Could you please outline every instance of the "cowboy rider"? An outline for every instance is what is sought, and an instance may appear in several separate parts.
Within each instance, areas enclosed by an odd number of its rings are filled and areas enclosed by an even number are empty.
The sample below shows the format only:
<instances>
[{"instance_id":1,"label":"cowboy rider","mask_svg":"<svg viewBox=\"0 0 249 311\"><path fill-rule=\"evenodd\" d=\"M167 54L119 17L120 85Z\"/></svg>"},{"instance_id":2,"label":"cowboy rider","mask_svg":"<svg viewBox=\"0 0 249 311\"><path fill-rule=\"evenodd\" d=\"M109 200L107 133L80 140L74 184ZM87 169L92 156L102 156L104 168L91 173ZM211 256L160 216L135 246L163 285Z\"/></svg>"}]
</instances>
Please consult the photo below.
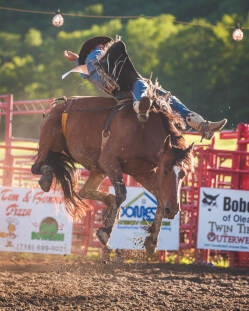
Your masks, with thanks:
<instances>
[{"instance_id":1,"label":"cowboy rider","mask_svg":"<svg viewBox=\"0 0 249 311\"><path fill-rule=\"evenodd\" d=\"M71 72L79 72L82 77L89 80L101 90L119 99L128 94L132 94L133 103L133 107L136 113L142 112L150 107L148 100L148 80L142 77L138 74L130 60L123 42L119 39L115 41L111 38L107 37L95 37L86 41L82 47L79 55L67 50L64 51L64 59L78 63L78 66L65 74L63 78ZM184 120L188 128L192 128L200 133L204 139L211 139L216 131L220 131L225 126L227 119L216 122L205 121L201 115L188 109L177 97L173 96L168 92L161 88L157 88L156 93L160 96L167 98L173 111L179 113ZM100 70L99 63L104 70ZM111 74L109 69L112 65L112 69ZM115 66L113 67L114 62Z\"/></svg>"}]
</instances>

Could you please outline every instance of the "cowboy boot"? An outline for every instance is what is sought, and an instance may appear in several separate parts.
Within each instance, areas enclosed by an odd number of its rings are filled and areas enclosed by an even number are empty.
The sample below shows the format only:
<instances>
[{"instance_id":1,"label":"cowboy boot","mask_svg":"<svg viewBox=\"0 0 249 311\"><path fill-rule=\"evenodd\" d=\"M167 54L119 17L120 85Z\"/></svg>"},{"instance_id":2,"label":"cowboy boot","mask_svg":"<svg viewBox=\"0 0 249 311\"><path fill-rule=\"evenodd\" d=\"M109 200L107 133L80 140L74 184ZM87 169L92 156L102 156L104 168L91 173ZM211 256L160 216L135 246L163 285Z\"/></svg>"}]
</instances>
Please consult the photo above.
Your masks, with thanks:
<instances>
[{"instance_id":1,"label":"cowboy boot","mask_svg":"<svg viewBox=\"0 0 249 311\"><path fill-rule=\"evenodd\" d=\"M217 122L213 122L204 120L202 116L196 113L191 111L187 116L186 119L187 124L192 128L196 130L202 135L202 140L203 138L207 139L211 139L213 137L214 133L221 130L225 125L227 123L227 119L223 119L223 120Z\"/></svg>"},{"instance_id":2,"label":"cowboy boot","mask_svg":"<svg viewBox=\"0 0 249 311\"><path fill-rule=\"evenodd\" d=\"M137 117L140 122L144 122L148 120L151 103L149 97L145 96L144 97L143 96L139 102L138 100L133 103L133 108L137 115Z\"/></svg>"}]
</instances>

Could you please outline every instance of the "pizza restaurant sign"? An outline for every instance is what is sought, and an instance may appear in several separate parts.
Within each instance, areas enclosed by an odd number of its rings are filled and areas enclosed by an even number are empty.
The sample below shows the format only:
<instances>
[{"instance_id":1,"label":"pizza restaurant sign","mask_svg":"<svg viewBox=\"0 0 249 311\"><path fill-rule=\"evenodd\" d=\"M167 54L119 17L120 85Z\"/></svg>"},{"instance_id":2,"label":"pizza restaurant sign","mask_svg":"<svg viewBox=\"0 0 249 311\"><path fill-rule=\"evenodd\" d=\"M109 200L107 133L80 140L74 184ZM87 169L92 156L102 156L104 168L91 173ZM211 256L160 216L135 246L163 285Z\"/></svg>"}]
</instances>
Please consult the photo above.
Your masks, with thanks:
<instances>
[{"instance_id":1,"label":"pizza restaurant sign","mask_svg":"<svg viewBox=\"0 0 249 311\"><path fill-rule=\"evenodd\" d=\"M71 251L72 229L72 221L66 211L63 203L63 199L60 192L52 190L47 194L38 189L13 188L5 187L0 187L0 251L26 252L58 254L69 254Z\"/></svg>"},{"instance_id":2,"label":"pizza restaurant sign","mask_svg":"<svg viewBox=\"0 0 249 311\"><path fill-rule=\"evenodd\" d=\"M198 230L198 238L197 247L201 249L208 249L247 252L249 252L249 191L225 189L209 188L201 188L200 191L199 221Z\"/></svg>"}]
</instances>

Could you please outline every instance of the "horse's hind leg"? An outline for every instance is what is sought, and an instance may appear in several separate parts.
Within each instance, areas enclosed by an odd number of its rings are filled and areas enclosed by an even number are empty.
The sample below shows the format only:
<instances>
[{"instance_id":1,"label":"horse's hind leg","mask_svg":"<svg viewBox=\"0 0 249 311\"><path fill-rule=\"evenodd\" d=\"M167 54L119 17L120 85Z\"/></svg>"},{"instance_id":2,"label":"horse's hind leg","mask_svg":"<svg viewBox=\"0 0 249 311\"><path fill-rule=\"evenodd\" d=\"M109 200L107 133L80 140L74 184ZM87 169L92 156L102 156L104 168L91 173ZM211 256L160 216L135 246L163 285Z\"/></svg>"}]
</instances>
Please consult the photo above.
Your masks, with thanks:
<instances>
[{"instance_id":1,"label":"horse's hind leg","mask_svg":"<svg viewBox=\"0 0 249 311\"><path fill-rule=\"evenodd\" d=\"M48 158L49 151L55 151L60 152L63 148L63 138L61 134L59 125L57 119L52 116L48 116L47 118L43 120L40 130L40 138L39 143L38 154L35 163L32 165L31 170L32 173L38 175L42 175L39 181L40 186L43 191L48 192L51 186L53 177L53 168L46 164L47 156Z\"/></svg>"},{"instance_id":2,"label":"horse's hind leg","mask_svg":"<svg viewBox=\"0 0 249 311\"><path fill-rule=\"evenodd\" d=\"M49 165L43 164L45 163L49 152L49 148L46 147L45 149L40 145L39 147L38 154L37 158L34 164L32 165L31 170L32 173L38 175L42 175L39 181L39 184L42 190L46 192L48 192L50 189L52 183L53 177L53 169Z\"/></svg>"},{"instance_id":3,"label":"horse's hind leg","mask_svg":"<svg viewBox=\"0 0 249 311\"><path fill-rule=\"evenodd\" d=\"M98 228L97 235L101 242L105 245L107 244L109 239L116 219L118 214L121 203L126 200L126 189L124 181L120 164L117 158L115 158L108 152L102 152L99 161L100 166L105 172L108 176L112 183L115 191L116 199L114 203L106 216L103 228Z\"/></svg>"},{"instance_id":4,"label":"horse's hind leg","mask_svg":"<svg viewBox=\"0 0 249 311\"><path fill-rule=\"evenodd\" d=\"M42 176L41 177L39 181L39 184L41 188L44 192L48 192L50 189L52 184L53 178L53 168L48 165L42 165L40 171Z\"/></svg>"},{"instance_id":5,"label":"horse's hind leg","mask_svg":"<svg viewBox=\"0 0 249 311\"><path fill-rule=\"evenodd\" d=\"M32 165L31 170L32 174L38 175L42 174L41 169L42 165L45 163L49 150L49 148L47 148L43 149L39 144L38 154L34 164Z\"/></svg>"}]
</instances>

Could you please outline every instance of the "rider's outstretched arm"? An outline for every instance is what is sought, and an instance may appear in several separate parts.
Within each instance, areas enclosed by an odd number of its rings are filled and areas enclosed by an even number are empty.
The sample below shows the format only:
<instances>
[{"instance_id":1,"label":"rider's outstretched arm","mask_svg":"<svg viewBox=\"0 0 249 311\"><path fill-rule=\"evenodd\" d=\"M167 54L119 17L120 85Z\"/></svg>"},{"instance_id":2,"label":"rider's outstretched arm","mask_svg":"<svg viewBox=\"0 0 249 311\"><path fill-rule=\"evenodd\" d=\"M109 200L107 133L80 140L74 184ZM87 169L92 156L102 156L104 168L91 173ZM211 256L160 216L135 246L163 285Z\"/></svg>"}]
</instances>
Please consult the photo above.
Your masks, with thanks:
<instances>
[{"instance_id":1,"label":"rider's outstretched arm","mask_svg":"<svg viewBox=\"0 0 249 311\"><path fill-rule=\"evenodd\" d=\"M64 53L64 58L69 61L74 62L76 62L76 65L79 66L78 68L75 68L70 71L73 72L79 72L80 74L83 78L87 78L88 76L87 72L87 68L81 68L83 67L82 65L80 69L79 63L79 55L71 51L65 50ZM84 73L81 71L85 70L86 72ZM67 74L63 76L65 76L69 73L65 73ZM87 66L85 65L84 65L85 67Z\"/></svg>"}]
</instances>

